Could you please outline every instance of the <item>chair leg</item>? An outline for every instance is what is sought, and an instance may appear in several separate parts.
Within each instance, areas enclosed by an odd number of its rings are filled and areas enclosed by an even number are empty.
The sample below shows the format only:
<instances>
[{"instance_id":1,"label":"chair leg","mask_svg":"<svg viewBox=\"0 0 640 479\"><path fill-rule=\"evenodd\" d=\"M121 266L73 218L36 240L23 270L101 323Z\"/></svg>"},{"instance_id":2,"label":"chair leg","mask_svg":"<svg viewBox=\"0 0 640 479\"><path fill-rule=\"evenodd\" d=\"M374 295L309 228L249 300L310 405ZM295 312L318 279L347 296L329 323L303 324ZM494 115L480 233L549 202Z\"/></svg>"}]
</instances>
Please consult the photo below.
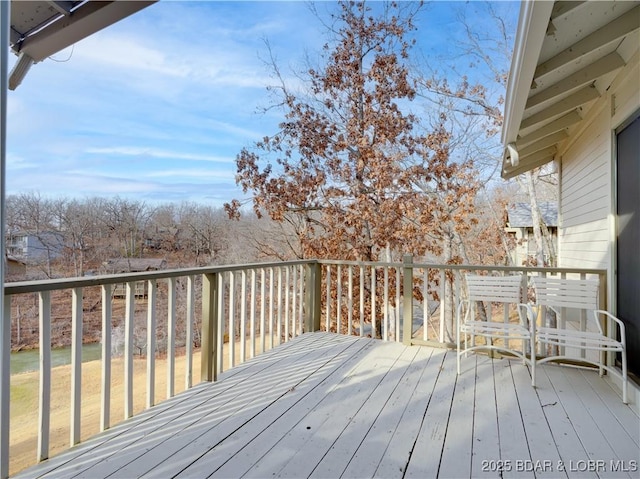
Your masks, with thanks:
<instances>
[{"instance_id":1,"label":"chair leg","mask_svg":"<svg viewBox=\"0 0 640 479\"><path fill-rule=\"evenodd\" d=\"M599 373L599 377L603 378L605 368L604 367L603 365L606 364L607 359L606 356L606 352L601 350L600 355Z\"/></svg>"},{"instance_id":2,"label":"chair leg","mask_svg":"<svg viewBox=\"0 0 640 479\"><path fill-rule=\"evenodd\" d=\"M531 371L532 379L532 387L536 388L536 358L535 343L533 339L531 339L530 346Z\"/></svg>"},{"instance_id":3,"label":"chair leg","mask_svg":"<svg viewBox=\"0 0 640 479\"><path fill-rule=\"evenodd\" d=\"M457 375L460 375L460 369L461 371L460 362L460 329L459 324L456 329L456 349L457 369Z\"/></svg>"},{"instance_id":4,"label":"chair leg","mask_svg":"<svg viewBox=\"0 0 640 479\"><path fill-rule=\"evenodd\" d=\"M627 365L626 350L621 351L622 361L622 381L623 403L628 405L628 384L627 369Z\"/></svg>"}]
</instances>

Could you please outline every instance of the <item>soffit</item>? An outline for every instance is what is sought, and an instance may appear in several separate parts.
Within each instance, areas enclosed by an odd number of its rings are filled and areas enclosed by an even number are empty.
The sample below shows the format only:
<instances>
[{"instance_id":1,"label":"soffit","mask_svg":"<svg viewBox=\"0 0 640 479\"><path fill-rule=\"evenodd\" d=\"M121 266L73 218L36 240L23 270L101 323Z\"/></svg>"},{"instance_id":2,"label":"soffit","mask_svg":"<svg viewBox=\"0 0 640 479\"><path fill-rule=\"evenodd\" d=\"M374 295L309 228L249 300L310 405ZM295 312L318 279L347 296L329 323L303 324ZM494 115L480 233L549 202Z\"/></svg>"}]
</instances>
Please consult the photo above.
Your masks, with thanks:
<instances>
[{"instance_id":1,"label":"soffit","mask_svg":"<svg viewBox=\"0 0 640 479\"><path fill-rule=\"evenodd\" d=\"M524 1L518 27L520 34L526 28L528 37L533 38L544 29L542 42L523 39L517 44L510 76L519 80L509 83L507 94L508 103L505 108L505 123L502 140L506 148L503 160L502 177L510 178L553 160L563 144L594 104L607 90L619 72L637 51L640 44L640 1L596 1L574 2L559 1L542 11L544 2L532 2L533 8ZM526 78L522 73L524 62L534 62L536 67Z\"/></svg>"},{"instance_id":2,"label":"soffit","mask_svg":"<svg viewBox=\"0 0 640 479\"><path fill-rule=\"evenodd\" d=\"M10 49L21 57L9 76L10 89L15 89L33 63L37 63L106 27L156 2L143 0L129 1L124 0L114 1L38 1L12 0L10 11Z\"/></svg>"}]
</instances>

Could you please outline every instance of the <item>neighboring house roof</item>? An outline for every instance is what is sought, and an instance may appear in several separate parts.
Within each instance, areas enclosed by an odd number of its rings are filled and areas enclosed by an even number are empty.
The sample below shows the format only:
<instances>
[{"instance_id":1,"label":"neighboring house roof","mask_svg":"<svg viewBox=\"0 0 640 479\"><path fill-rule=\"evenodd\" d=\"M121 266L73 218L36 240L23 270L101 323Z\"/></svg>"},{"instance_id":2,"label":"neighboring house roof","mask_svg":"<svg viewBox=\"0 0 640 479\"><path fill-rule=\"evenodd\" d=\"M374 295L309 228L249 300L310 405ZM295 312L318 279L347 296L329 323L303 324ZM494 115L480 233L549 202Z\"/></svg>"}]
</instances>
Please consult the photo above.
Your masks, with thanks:
<instances>
[{"instance_id":1,"label":"neighboring house roof","mask_svg":"<svg viewBox=\"0 0 640 479\"><path fill-rule=\"evenodd\" d=\"M519 202L507 207L508 222L508 226L514 228L525 228L534 226L531 213L531 207L529 203ZM557 202L541 202L538 204L543 222L548 227L558 227L558 207Z\"/></svg>"},{"instance_id":2,"label":"neighboring house roof","mask_svg":"<svg viewBox=\"0 0 640 479\"><path fill-rule=\"evenodd\" d=\"M600 96L608 90L617 74L638 51L640 44L640 1L593 1L579 2L557 1L523 1L521 8L512 62L507 89L502 140L505 150L503 158L502 177L509 178L550 162L561 152L565 142Z\"/></svg>"},{"instance_id":3,"label":"neighboring house roof","mask_svg":"<svg viewBox=\"0 0 640 479\"><path fill-rule=\"evenodd\" d=\"M109 259L104 266L106 270L112 273L140 272L166 269L166 260L162 259L123 258L118 258L116 259Z\"/></svg>"},{"instance_id":4,"label":"neighboring house roof","mask_svg":"<svg viewBox=\"0 0 640 479\"><path fill-rule=\"evenodd\" d=\"M9 77L9 88L13 90L20 84L32 64L39 62L104 28L156 2L154 1L86 1L36 1L12 0L10 6L10 46L12 51L20 57Z\"/></svg>"}]
</instances>

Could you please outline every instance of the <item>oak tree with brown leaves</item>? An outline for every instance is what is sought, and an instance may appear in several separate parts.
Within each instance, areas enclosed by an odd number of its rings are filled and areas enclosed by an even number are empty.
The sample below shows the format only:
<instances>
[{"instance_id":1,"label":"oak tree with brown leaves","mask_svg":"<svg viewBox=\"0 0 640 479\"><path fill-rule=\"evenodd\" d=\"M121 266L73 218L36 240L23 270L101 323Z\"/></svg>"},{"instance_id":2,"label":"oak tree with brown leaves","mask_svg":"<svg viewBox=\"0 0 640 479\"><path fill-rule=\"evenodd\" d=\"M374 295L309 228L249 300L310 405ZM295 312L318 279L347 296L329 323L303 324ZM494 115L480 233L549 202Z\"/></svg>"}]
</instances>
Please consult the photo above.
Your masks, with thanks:
<instances>
[{"instance_id":1,"label":"oak tree with brown leaves","mask_svg":"<svg viewBox=\"0 0 640 479\"><path fill-rule=\"evenodd\" d=\"M331 30L333 41L325 45L323 58L326 62L323 68L309 68L306 74L307 93L290 90L274 62L274 71L281 82L275 90L285 113L278 132L241 151L237 158L237 181L245 192L251 192L254 213L294 225L298 243L297 255L307 258L325 258L366 261L389 260L406 252L421 257L448 253L444 239L451 237L451 230L464 230L476 187L470 164L451 162L449 156L449 134L445 128L445 115L429 132L420 127L420 121L410 109L416 93L409 65L414 16L421 6L416 4L375 4L375 11L365 2L341 2ZM239 216L243 204L236 200L225 206L231 216Z\"/></svg>"}]
</instances>

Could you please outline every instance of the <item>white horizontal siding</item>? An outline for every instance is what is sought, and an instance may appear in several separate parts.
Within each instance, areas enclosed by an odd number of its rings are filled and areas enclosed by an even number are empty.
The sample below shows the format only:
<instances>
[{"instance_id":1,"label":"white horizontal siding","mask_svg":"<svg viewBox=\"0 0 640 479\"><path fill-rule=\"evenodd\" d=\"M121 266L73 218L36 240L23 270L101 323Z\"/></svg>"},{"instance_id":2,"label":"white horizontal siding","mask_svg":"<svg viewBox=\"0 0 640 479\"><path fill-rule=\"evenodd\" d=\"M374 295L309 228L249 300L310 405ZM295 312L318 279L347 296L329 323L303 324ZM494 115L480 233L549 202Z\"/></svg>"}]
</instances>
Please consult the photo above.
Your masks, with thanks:
<instances>
[{"instance_id":1,"label":"white horizontal siding","mask_svg":"<svg viewBox=\"0 0 640 479\"><path fill-rule=\"evenodd\" d=\"M584 119L589 124L579 135L568 150L562 156L562 179L560 195L560 205L561 225L559 239L559 264L563 267L609 268L611 255L609 240L610 236L608 218L612 208L611 189L611 137L609 109L599 107L597 117Z\"/></svg>"},{"instance_id":2,"label":"white horizontal siding","mask_svg":"<svg viewBox=\"0 0 640 479\"><path fill-rule=\"evenodd\" d=\"M610 180L610 132L606 115L602 114L595 119L567 152L563 155L562 172L561 206L562 224L565 228L580 225L587 225L607 217L611 209Z\"/></svg>"},{"instance_id":3,"label":"white horizontal siding","mask_svg":"<svg viewBox=\"0 0 640 479\"><path fill-rule=\"evenodd\" d=\"M637 79L640 74L639 55L637 51L615 80L610 89L591 111L591 115L587 116L567 143L567 150L562 152L560 198L559 259L559 265L565 267L579 267L612 269L612 222L609 217L613 212L612 183L613 156L612 133L617 126L640 107L640 96Z\"/></svg>"}]
</instances>

